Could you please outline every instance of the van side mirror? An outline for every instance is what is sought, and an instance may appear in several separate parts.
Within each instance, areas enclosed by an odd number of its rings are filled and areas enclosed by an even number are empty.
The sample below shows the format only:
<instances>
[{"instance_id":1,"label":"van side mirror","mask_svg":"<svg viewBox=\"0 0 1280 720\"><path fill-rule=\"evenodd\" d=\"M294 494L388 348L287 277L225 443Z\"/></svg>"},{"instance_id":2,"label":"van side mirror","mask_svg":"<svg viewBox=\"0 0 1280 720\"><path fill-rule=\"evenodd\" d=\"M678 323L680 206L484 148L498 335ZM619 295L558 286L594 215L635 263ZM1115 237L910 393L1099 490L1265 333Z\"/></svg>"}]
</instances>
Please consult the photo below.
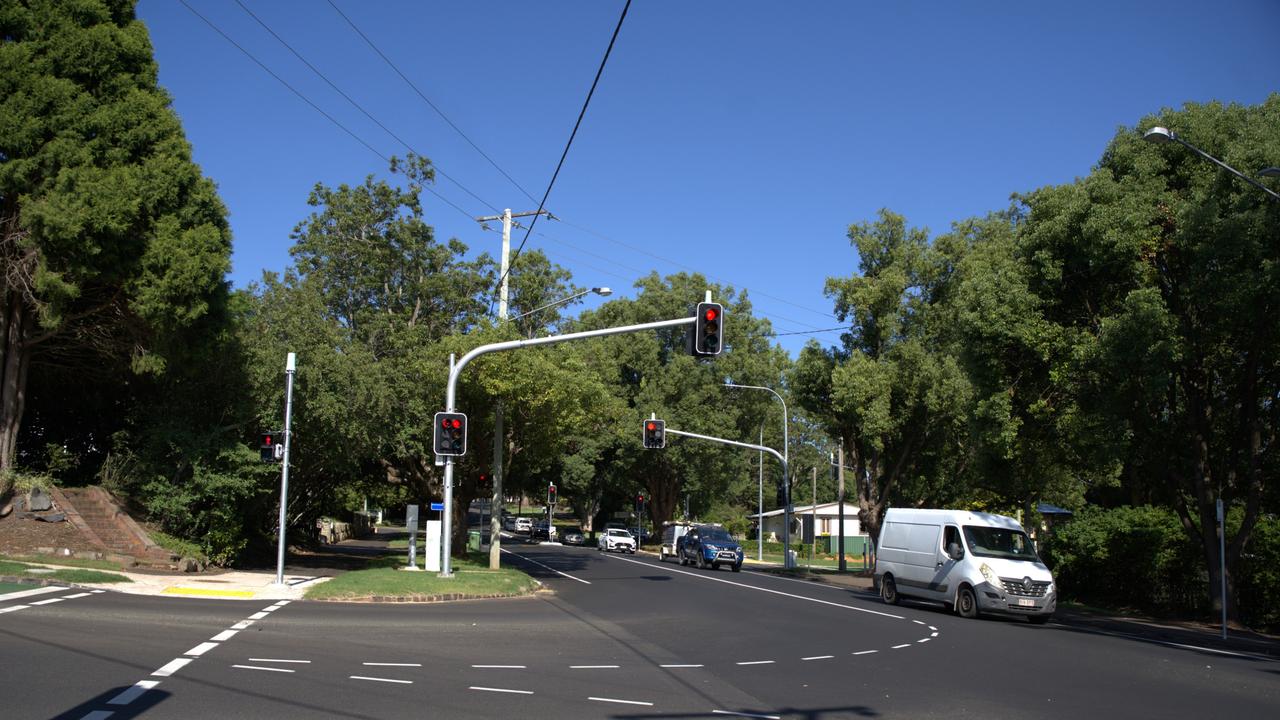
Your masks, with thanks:
<instances>
[{"instance_id":1,"label":"van side mirror","mask_svg":"<svg viewBox=\"0 0 1280 720\"><path fill-rule=\"evenodd\" d=\"M957 561L962 559L964 556L964 551L959 543L951 542L947 547L947 553L950 558Z\"/></svg>"}]
</instances>

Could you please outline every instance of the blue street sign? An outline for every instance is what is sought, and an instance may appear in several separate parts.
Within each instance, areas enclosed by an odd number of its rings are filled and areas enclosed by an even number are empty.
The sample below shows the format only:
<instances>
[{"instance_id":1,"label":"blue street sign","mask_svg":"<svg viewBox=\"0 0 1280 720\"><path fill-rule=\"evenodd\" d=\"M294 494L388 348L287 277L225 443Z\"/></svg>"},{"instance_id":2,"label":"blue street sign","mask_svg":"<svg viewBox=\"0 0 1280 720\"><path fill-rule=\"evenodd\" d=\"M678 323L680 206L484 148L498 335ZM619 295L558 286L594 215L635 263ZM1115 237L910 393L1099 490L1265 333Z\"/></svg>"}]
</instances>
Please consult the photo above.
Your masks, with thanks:
<instances>
[{"instance_id":1,"label":"blue street sign","mask_svg":"<svg viewBox=\"0 0 1280 720\"><path fill-rule=\"evenodd\" d=\"M433 511L443 511L444 507L443 503L432 502L430 505L430 509Z\"/></svg>"}]
</instances>

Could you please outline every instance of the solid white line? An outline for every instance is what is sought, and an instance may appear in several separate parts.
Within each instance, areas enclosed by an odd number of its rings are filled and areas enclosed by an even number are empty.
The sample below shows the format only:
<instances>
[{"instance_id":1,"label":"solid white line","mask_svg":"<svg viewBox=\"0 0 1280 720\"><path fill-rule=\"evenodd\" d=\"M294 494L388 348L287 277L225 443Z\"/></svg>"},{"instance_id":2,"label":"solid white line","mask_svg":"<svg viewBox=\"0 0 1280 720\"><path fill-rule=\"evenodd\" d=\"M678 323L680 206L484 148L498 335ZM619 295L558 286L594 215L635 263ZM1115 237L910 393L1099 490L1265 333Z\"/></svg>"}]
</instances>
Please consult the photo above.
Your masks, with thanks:
<instances>
[{"instance_id":1,"label":"solid white line","mask_svg":"<svg viewBox=\"0 0 1280 720\"><path fill-rule=\"evenodd\" d=\"M264 611L260 612L250 615L249 618L251 620L259 620L267 617L268 613Z\"/></svg>"},{"instance_id":2,"label":"solid white line","mask_svg":"<svg viewBox=\"0 0 1280 720\"><path fill-rule=\"evenodd\" d=\"M237 630L242 630L246 629L255 622L251 620L243 620L232 625L231 628Z\"/></svg>"},{"instance_id":3,"label":"solid white line","mask_svg":"<svg viewBox=\"0 0 1280 720\"><path fill-rule=\"evenodd\" d=\"M832 655L826 655L822 656L816 656L800 658L804 661L818 660L827 659L831 659L835 657Z\"/></svg>"},{"instance_id":4,"label":"solid white line","mask_svg":"<svg viewBox=\"0 0 1280 720\"><path fill-rule=\"evenodd\" d=\"M852 653L853 656L871 654L878 652L878 650L865 650L861 651Z\"/></svg>"},{"instance_id":5,"label":"solid white line","mask_svg":"<svg viewBox=\"0 0 1280 720\"><path fill-rule=\"evenodd\" d=\"M0 608L0 614L16 611L29 608L29 605L14 605L16 606L11 606Z\"/></svg>"},{"instance_id":6,"label":"solid white line","mask_svg":"<svg viewBox=\"0 0 1280 720\"><path fill-rule=\"evenodd\" d=\"M664 664L659 667L666 668L700 668L705 666L700 664Z\"/></svg>"},{"instance_id":7,"label":"solid white line","mask_svg":"<svg viewBox=\"0 0 1280 720\"><path fill-rule=\"evenodd\" d=\"M371 681L401 684L413 684L413 681L407 680L394 679L351 675L350 679Z\"/></svg>"},{"instance_id":8,"label":"solid white line","mask_svg":"<svg viewBox=\"0 0 1280 720\"><path fill-rule=\"evenodd\" d=\"M251 657L250 656L249 661L256 662L290 663L306 664L310 664L311 660L285 659L259 658Z\"/></svg>"},{"instance_id":9,"label":"solid white line","mask_svg":"<svg viewBox=\"0 0 1280 720\"><path fill-rule=\"evenodd\" d=\"M571 665L569 669L616 669L620 667L619 665Z\"/></svg>"},{"instance_id":10,"label":"solid white line","mask_svg":"<svg viewBox=\"0 0 1280 720\"><path fill-rule=\"evenodd\" d=\"M745 713L720 710L713 710L712 714L751 718L758 718L766 720L781 720L781 716L757 714Z\"/></svg>"},{"instance_id":11,"label":"solid white line","mask_svg":"<svg viewBox=\"0 0 1280 720\"><path fill-rule=\"evenodd\" d=\"M205 642L196 646L189 650L183 654L190 656L199 656L212 649L218 647L218 643L214 642Z\"/></svg>"},{"instance_id":12,"label":"solid white line","mask_svg":"<svg viewBox=\"0 0 1280 720\"><path fill-rule=\"evenodd\" d=\"M484 669L526 669L526 665L472 665L471 668Z\"/></svg>"},{"instance_id":13,"label":"solid white line","mask_svg":"<svg viewBox=\"0 0 1280 720\"><path fill-rule=\"evenodd\" d=\"M81 720L104 720L115 714L111 711L96 710L89 713L82 717Z\"/></svg>"},{"instance_id":14,"label":"solid white line","mask_svg":"<svg viewBox=\"0 0 1280 720\"><path fill-rule=\"evenodd\" d=\"M288 673L294 673L295 671L291 669L266 667L233 664L231 667L236 668L253 670L277 672Z\"/></svg>"},{"instance_id":15,"label":"solid white line","mask_svg":"<svg viewBox=\"0 0 1280 720\"><path fill-rule=\"evenodd\" d=\"M238 630L226 630L214 636L209 640L216 642L224 642L238 633Z\"/></svg>"},{"instance_id":16,"label":"solid white line","mask_svg":"<svg viewBox=\"0 0 1280 720\"><path fill-rule=\"evenodd\" d=\"M481 691L518 694L531 695L535 693L532 691L485 687L479 686L470 686L469 689L474 690Z\"/></svg>"},{"instance_id":17,"label":"solid white line","mask_svg":"<svg viewBox=\"0 0 1280 720\"><path fill-rule=\"evenodd\" d=\"M896 619L906 619L905 617L839 603L793 594L771 589L758 587L746 584L702 574L691 572L669 567L663 567L664 570L710 581L714 581L748 589L841 608ZM610 559L638 564L651 568L658 567L653 564L619 556L605 555Z\"/></svg>"},{"instance_id":18,"label":"solid white line","mask_svg":"<svg viewBox=\"0 0 1280 720\"><path fill-rule=\"evenodd\" d=\"M159 684L159 681L145 680L138 682L133 686L117 695L106 703L110 705L126 705L139 697L148 690L153 688Z\"/></svg>"},{"instance_id":19,"label":"solid white line","mask_svg":"<svg viewBox=\"0 0 1280 720\"><path fill-rule=\"evenodd\" d=\"M1258 654L1235 652L1206 647L1147 638L1139 635L1113 632L1090 628L1072 627L1085 632L1101 635L1141 641L1183 649L1187 649L1201 651L1223 655L1272 662L1276 662L1276 658Z\"/></svg>"},{"instance_id":20,"label":"solid white line","mask_svg":"<svg viewBox=\"0 0 1280 720\"><path fill-rule=\"evenodd\" d=\"M193 661L189 658L179 658L169 662L169 663L151 673L152 676L167 677Z\"/></svg>"},{"instance_id":21,"label":"solid white line","mask_svg":"<svg viewBox=\"0 0 1280 720\"><path fill-rule=\"evenodd\" d=\"M363 662L362 665L367 666L377 666L400 667L422 667L421 663L400 663L378 662Z\"/></svg>"},{"instance_id":22,"label":"solid white line","mask_svg":"<svg viewBox=\"0 0 1280 720\"><path fill-rule=\"evenodd\" d=\"M60 586L44 586L27 590L0 595L0 600L18 599L33 596L55 592L64 591L71 588Z\"/></svg>"},{"instance_id":23,"label":"solid white line","mask_svg":"<svg viewBox=\"0 0 1280 720\"><path fill-rule=\"evenodd\" d=\"M648 702L596 697L588 697L589 700L604 702L623 704L645 706L653 706L653 702Z\"/></svg>"},{"instance_id":24,"label":"solid white line","mask_svg":"<svg viewBox=\"0 0 1280 720\"><path fill-rule=\"evenodd\" d=\"M503 548L501 552L513 555L526 561L570 579L577 581L581 583L590 585L590 582L573 576L551 567Z\"/></svg>"},{"instance_id":25,"label":"solid white line","mask_svg":"<svg viewBox=\"0 0 1280 720\"><path fill-rule=\"evenodd\" d=\"M757 661L737 662L736 665L753 665L772 664L776 662L772 660L763 660L761 661Z\"/></svg>"},{"instance_id":26,"label":"solid white line","mask_svg":"<svg viewBox=\"0 0 1280 720\"><path fill-rule=\"evenodd\" d=\"M893 646L892 649L898 649L910 647L910 646L909 642L908 644L902 644Z\"/></svg>"},{"instance_id":27,"label":"solid white line","mask_svg":"<svg viewBox=\"0 0 1280 720\"><path fill-rule=\"evenodd\" d=\"M31 602L30 605L34 606L51 604L63 601L63 600L67 598L60 597L56 598L52 598L39 601Z\"/></svg>"},{"instance_id":28,"label":"solid white line","mask_svg":"<svg viewBox=\"0 0 1280 720\"><path fill-rule=\"evenodd\" d=\"M64 595L64 599L76 599L89 596L92 593L86 592L74 594L65 596Z\"/></svg>"}]
</instances>

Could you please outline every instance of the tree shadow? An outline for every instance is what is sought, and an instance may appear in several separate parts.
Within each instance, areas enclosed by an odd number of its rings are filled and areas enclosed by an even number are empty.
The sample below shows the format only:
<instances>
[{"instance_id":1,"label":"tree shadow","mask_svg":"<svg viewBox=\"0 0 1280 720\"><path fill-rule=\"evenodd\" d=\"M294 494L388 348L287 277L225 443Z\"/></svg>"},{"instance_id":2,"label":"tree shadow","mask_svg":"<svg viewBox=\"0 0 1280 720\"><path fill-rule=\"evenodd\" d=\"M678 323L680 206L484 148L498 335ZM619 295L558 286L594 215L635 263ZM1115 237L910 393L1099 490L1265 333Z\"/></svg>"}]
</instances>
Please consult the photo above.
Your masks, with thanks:
<instances>
[{"instance_id":1,"label":"tree shadow","mask_svg":"<svg viewBox=\"0 0 1280 720\"><path fill-rule=\"evenodd\" d=\"M126 704L113 705L108 703L135 686L121 686L106 691L93 698L54 716L52 720L83 720L87 718L105 718L109 717L113 720L124 720L138 717L170 698L172 693L156 688L146 690Z\"/></svg>"}]
</instances>

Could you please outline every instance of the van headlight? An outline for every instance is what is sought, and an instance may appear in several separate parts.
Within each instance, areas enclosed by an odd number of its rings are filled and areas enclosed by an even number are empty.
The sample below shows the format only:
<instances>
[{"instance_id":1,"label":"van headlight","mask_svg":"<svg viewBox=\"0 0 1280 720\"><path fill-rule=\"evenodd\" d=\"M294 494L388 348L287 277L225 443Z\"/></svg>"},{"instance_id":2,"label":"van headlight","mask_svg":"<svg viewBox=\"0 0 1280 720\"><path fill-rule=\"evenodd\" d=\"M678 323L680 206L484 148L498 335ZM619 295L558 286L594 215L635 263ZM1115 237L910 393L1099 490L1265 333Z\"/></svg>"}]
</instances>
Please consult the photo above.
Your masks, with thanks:
<instances>
[{"instance_id":1,"label":"van headlight","mask_svg":"<svg viewBox=\"0 0 1280 720\"><path fill-rule=\"evenodd\" d=\"M984 579L990 584L998 588L1003 589L1003 587L993 570L984 562L979 569Z\"/></svg>"}]
</instances>

